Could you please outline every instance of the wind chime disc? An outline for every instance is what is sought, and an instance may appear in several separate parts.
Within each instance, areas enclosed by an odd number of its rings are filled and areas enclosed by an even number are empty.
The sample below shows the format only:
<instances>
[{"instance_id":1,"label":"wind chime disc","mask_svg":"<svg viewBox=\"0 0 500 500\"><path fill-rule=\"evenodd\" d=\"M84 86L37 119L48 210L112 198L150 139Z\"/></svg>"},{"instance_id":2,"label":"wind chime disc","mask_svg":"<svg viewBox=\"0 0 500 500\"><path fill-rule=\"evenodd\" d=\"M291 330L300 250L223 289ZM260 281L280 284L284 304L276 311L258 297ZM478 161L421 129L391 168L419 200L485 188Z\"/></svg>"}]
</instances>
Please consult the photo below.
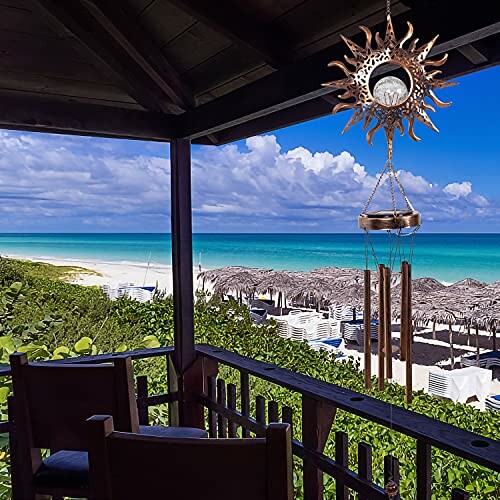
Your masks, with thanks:
<instances>
[{"instance_id":1,"label":"wind chime disc","mask_svg":"<svg viewBox=\"0 0 500 500\"><path fill-rule=\"evenodd\" d=\"M368 212L360 214L358 218L358 228L369 231L374 230L394 230L407 228L418 227L421 225L421 216L419 212L414 210L378 210L380 211Z\"/></svg>"}]
</instances>

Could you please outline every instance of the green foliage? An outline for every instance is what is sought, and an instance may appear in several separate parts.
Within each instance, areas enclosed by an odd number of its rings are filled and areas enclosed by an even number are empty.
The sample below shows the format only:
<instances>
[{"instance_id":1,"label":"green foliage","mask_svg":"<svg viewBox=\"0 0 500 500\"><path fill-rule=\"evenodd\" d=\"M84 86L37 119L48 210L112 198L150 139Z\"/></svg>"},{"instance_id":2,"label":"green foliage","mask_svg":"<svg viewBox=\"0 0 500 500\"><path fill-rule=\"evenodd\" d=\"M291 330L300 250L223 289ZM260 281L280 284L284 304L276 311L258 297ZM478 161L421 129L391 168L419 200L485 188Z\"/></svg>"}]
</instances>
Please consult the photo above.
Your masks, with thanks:
<instances>
[{"instance_id":1,"label":"green foliage","mask_svg":"<svg viewBox=\"0 0 500 500\"><path fill-rule=\"evenodd\" d=\"M158 297L154 302L143 304L123 298L111 303L98 289L71 285L52 278L61 276L57 271L0 258L0 363L8 362L8 356L17 349L27 352L30 359L60 359L72 356L124 350L128 348L152 347L173 344L173 303L170 297ZM273 329L253 325L246 308L200 294L195 307L195 323L196 341L216 345L241 354L360 392L365 392L363 378L358 365L352 361L339 363L331 361L325 353L312 351L306 344L282 340ZM374 479L383 485L383 456L391 453L401 461L401 490L405 499L414 499L416 473L415 468L415 443L413 439L343 411L338 410L333 429L347 432L350 442L349 459L351 468L357 469L357 442L365 441L373 447ZM470 492L473 499L487 499L500 498L500 475L433 447L433 490L435 499L449 498L452 487L460 487ZM479 412L471 407L436 399L422 392L416 392L411 410L495 439L500 439L500 414L492 412ZM300 439L301 431L300 413L301 396L276 385L251 377L252 396L261 395L293 408L295 437ZM136 374L147 374L152 394L166 391L165 359L155 358L135 363ZM0 498L9 498L8 455L5 438L0 441ZM390 383L383 394L373 389L370 395L405 408L404 388ZM6 399L10 391L10 385L7 381L0 389L0 418L6 418ZM156 423L167 424L167 410L163 407L155 407L149 412ZM239 383L237 370L221 367L220 374L228 382ZM300 460L295 460L295 482L298 498L302 493ZM334 498L334 481L326 477L326 498ZM324 452L334 457L333 431Z\"/></svg>"}]
</instances>

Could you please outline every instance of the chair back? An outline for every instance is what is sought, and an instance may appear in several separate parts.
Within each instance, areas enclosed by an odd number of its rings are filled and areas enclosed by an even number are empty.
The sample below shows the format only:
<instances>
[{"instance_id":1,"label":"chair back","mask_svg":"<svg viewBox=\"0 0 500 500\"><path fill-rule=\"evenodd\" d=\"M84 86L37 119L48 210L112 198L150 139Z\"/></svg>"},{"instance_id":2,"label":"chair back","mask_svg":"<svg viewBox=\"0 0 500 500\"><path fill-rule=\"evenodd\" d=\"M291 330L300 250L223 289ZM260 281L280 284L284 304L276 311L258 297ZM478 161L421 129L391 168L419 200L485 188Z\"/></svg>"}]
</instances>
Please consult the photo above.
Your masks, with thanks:
<instances>
[{"instance_id":1,"label":"chair back","mask_svg":"<svg viewBox=\"0 0 500 500\"><path fill-rule=\"evenodd\" d=\"M113 419L108 416L94 416L88 420L89 436L90 500L134 500L140 498L171 498L177 500L201 499L206 500L293 500L291 439L290 426L286 424L269 424L265 438L229 439L172 439L117 432L113 430Z\"/></svg>"},{"instance_id":2,"label":"chair back","mask_svg":"<svg viewBox=\"0 0 500 500\"><path fill-rule=\"evenodd\" d=\"M138 432L138 416L135 398L132 366L130 357L117 357L112 364L88 364L74 365L59 363L29 363L25 353L14 353L10 358L14 397L13 402L16 433L24 446L28 448L48 448L54 450L87 450L88 439L85 422L89 417L97 413L113 415L118 429L131 432Z\"/></svg>"}]
</instances>

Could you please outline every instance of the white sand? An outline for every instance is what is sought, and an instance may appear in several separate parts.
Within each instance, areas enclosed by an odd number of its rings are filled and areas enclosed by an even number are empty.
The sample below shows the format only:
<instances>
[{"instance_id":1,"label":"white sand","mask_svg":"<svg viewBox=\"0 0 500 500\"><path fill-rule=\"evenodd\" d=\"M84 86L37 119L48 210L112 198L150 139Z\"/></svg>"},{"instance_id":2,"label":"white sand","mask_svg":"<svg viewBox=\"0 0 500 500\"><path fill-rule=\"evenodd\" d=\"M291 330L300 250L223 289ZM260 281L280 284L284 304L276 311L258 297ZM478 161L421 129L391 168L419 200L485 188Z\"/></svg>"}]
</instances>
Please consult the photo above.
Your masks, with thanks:
<instances>
[{"instance_id":1,"label":"white sand","mask_svg":"<svg viewBox=\"0 0 500 500\"><path fill-rule=\"evenodd\" d=\"M68 281L74 283L86 286L115 285L119 283L132 283L136 286L156 286L157 283L160 290L164 290L168 293L172 293L172 270L171 266L163 265L154 263L149 265L146 263L122 262L103 262L91 260L79 260L38 257L22 257L23 259L46 263L58 266L68 266L86 268L99 274L81 274L73 277ZM196 268L193 273L196 277ZM11 257L18 258L16 255Z\"/></svg>"}]
</instances>

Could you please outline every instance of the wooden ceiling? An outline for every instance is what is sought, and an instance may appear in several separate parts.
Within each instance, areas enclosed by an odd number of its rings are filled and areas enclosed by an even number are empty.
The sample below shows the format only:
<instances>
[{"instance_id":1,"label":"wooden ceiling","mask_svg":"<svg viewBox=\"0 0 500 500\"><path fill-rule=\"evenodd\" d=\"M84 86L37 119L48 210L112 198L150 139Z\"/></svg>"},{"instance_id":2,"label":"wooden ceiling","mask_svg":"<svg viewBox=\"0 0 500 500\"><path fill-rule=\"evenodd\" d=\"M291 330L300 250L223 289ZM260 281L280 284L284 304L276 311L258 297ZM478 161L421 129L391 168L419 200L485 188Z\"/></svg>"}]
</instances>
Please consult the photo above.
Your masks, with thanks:
<instances>
[{"instance_id":1,"label":"wooden ceiling","mask_svg":"<svg viewBox=\"0 0 500 500\"><path fill-rule=\"evenodd\" d=\"M326 67L329 60L341 58L345 50L338 33L359 37L358 23L376 30L385 30L385 0L36 0L0 0L0 128L167 141L173 137L188 137L197 143L220 144L327 114L337 101L336 94L320 85L341 75ZM450 59L444 70L448 78L498 64L500 53L500 15L493 2L482 0L475 1L472 9L460 10L452 0L397 0L391 3L395 28L403 34L407 20L414 22L416 34L423 42L437 33L442 34L434 54L449 51Z\"/></svg>"}]
</instances>

